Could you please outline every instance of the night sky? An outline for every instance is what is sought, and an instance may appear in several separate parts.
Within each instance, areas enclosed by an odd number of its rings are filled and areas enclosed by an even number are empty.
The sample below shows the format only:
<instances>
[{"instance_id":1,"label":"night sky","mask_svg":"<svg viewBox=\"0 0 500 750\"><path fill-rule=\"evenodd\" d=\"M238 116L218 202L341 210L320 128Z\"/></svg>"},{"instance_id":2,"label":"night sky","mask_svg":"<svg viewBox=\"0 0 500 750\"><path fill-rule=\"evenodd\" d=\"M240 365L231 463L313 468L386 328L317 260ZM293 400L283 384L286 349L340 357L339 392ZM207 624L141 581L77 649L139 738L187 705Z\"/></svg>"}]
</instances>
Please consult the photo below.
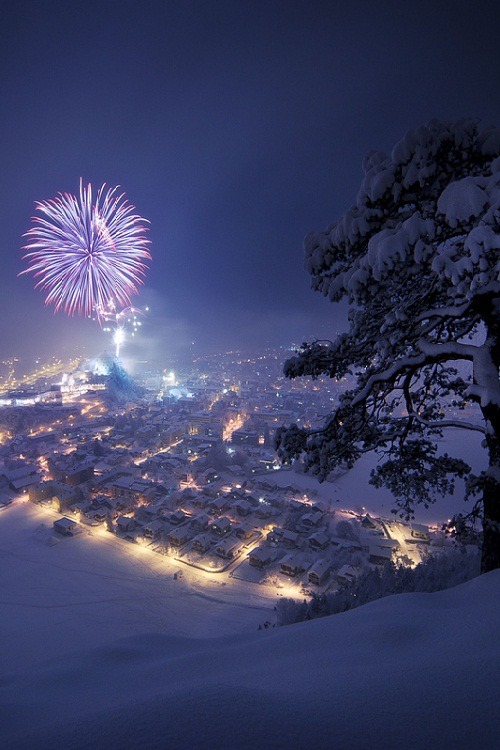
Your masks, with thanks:
<instances>
[{"instance_id":1,"label":"night sky","mask_svg":"<svg viewBox=\"0 0 500 750\"><path fill-rule=\"evenodd\" d=\"M30 276L17 277L23 267L21 245L37 200L52 198L60 191L77 192L80 177L95 184L121 185L138 212L150 220L153 262L136 304L152 307L140 356L187 352L193 341L202 349L283 345L316 337L333 336L342 324L342 313L312 290L303 265L302 241L307 232L324 228L354 202L361 178L361 157L370 149L390 150L404 132L433 118L452 119L469 116L500 125L500 56L498 45L500 10L499 0L472 2L299 2L185 1L97 2L0 1L0 181L2 216L0 295L0 355L35 353L67 351L81 343L93 354L104 348L106 340L95 322L66 318L47 309Z\"/></svg>"}]
</instances>

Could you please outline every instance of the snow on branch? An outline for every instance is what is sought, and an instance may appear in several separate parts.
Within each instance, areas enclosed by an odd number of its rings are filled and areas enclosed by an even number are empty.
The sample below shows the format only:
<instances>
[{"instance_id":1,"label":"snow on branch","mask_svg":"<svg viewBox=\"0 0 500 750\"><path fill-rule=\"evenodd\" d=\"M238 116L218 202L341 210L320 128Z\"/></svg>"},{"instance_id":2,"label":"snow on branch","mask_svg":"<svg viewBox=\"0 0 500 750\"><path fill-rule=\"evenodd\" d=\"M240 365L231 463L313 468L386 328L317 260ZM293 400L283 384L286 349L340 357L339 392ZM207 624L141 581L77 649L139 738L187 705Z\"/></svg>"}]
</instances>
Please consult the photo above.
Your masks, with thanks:
<instances>
[{"instance_id":1,"label":"snow on branch","mask_svg":"<svg viewBox=\"0 0 500 750\"><path fill-rule=\"evenodd\" d=\"M486 431L484 427L470 422L466 422L459 420L447 420L445 419L436 421L432 421L424 419L417 412L409 412L407 417L414 419L421 424L430 429L455 428L464 429L478 432L484 435Z\"/></svg>"},{"instance_id":2,"label":"snow on branch","mask_svg":"<svg viewBox=\"0 0 500 750\"><path fill-rule=\"evenodd\" d=\"M455 318L460 318L467 314L470 311L471 303L472 302L468 301L462 305L452 306L443 306L439 308L425 310L414 318L415 323L425 322L434 318L444 319Z\"/></svg>"}]
</instances>

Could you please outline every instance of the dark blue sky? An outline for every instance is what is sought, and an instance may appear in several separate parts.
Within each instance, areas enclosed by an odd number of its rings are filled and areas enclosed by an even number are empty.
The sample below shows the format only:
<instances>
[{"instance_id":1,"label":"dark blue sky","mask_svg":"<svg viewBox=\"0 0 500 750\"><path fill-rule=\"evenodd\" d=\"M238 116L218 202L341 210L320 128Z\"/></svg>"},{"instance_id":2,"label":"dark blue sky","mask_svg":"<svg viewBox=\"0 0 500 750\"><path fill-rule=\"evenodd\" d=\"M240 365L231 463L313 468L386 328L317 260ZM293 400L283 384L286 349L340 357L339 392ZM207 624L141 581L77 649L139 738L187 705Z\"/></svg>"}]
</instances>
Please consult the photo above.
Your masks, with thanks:
<instances>
[{"instance_id":1,"label":"dark blue sky","mask_svg":"<svg viewBox=\"0 0 500 750\"><path fill-rule=\"evenodd\" d=\"M94 323L53 315L27 275L20 278L22 233L29 228L34 201L54 197L58 191L77 191L80 176L96 184L121 185L140 214L150 219L153 263L137 305L151 304L145 339L161 352L184 348L192 339L204 347L280 344L334 334L341 316L332 305L311 291L303 266L302 239L307 232L325 227L354 201L361 178L361 159L368 149L389 150L405 131L437 116L448 120L470 115L500 125L498 30L500 26L500 5L497 0L473 2L263 2L183 2L1 1L0 6L0 182L3 232L0 284L0 356L48 344L49 350L83 341L97 352L106 340Z\"/></svg>"}]
</instances>

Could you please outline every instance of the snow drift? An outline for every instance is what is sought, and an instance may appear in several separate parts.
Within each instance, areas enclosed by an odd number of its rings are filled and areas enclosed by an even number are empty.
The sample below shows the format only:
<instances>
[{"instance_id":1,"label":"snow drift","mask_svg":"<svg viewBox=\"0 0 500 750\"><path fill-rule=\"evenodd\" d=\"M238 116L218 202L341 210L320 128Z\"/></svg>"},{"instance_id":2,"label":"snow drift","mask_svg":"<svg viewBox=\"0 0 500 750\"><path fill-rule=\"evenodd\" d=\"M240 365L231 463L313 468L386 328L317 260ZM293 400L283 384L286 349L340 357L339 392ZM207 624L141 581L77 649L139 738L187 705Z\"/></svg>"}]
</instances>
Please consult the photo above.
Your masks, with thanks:
<instances>
[{"instance_id":1,"label":"snow drift","mask_svg":"<svg viewBox=\"0 0 500 750\"><path fill-rule=\"evenodd\" d=\"M2 676L0 737L4 748L38 749L71 748L253 748L344 748L416 748L433 747L474 748L495 746L500 728L498 664L500 660L499 617L500 571L495 571L454 589L434 594L398 595L344 614L287 627L259 631L251 634L199 640L167 636L146 632L93 649L79 650L76 644L72 654Z\"/></svg>"}]
</instances>

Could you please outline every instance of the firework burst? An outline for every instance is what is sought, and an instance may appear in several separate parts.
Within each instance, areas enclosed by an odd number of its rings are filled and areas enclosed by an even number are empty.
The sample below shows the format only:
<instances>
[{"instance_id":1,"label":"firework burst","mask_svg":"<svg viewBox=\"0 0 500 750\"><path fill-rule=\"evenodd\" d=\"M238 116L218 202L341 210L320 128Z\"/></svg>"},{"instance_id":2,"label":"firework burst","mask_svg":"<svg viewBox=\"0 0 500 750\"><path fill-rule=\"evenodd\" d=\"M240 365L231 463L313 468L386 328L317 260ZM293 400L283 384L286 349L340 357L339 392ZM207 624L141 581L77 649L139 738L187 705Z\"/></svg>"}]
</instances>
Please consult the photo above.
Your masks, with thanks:
<instances>
[{"instance_id":1,"label":"firework burst","mask_svg":"<svg viewBox=\"0 0 500 750\"><path fill-rule=\"evenodd\" d=\"M69 315L95 316L101 324L106 319L103 311L130 307L132 295L136 294L147 269L147 261L151 259L146 234L148 221L133 213L134 209L117 187L105 191L105 184L98 190L94 201L91 184L85 188L80 180L79 197L62 192L54 199L35 203L36 209L43 215L33 217L34 226L24 235L28 240L23 250L27 251L23 258L28 264L22 274L33 273L37 282L35 286L45 293L45 305L54 307L55 312L63 310Z\"/></svg>"}]
</instances>

